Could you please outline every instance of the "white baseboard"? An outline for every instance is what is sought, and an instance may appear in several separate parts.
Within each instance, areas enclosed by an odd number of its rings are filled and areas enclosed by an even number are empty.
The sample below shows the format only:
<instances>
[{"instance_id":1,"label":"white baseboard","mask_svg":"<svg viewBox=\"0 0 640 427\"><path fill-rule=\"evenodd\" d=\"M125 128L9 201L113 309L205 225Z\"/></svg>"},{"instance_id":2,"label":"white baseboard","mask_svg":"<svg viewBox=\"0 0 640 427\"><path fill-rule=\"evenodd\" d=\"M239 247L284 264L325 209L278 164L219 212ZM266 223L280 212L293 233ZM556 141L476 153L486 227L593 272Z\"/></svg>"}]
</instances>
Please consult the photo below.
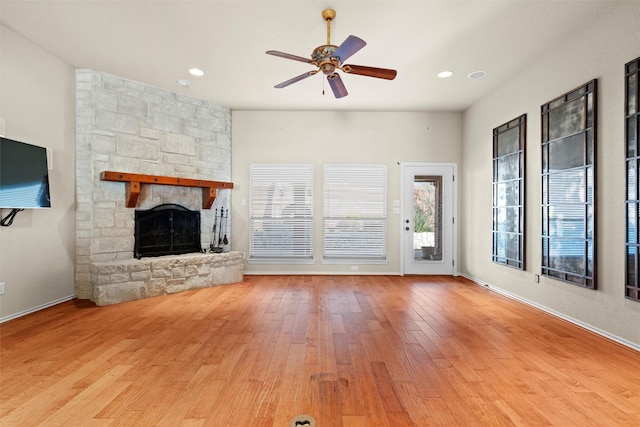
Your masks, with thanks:
<instances>
[{"instance_id":1,"label":"white baseboard","mask_svg":"<svg viewBox=\"0 0 640 427\"><path fill-rule=\"evenodd\" d=\"M13 319L24 316L28 314L33 313L46 308L71 300L76 298L75 294L65 297L46 303L30 309L16 313L6 316L0 318L0 324Z\"/></svg>"},{"instance_id":2,"label":"white baseboard","mask_svg":"<svg viewBox=\"0 0 640 427\"><path fill-rule=\"evenodd\" d=\"M542 305L526 299L485 282L465 274L460 273L461 276L466 278L478 285L497 293L520 302L571 323L605 338L640 352L640 345L604 331L589 324L573 318Z\"/></svg>"},{"instance_id":3,"label":"white baseboard","mask_svg":"<svg viewBox=\"0 0 640 427\"><path fill-rule=\"evenodd\" d=\"M243 275L299 275L303 276L310 275L336 275L334 276L343 275L360 275L364 276L373 275L399 276L402 275L398 272L374 272L352 271L337 272L333 271L329 272L325 271L320 271L312 272L306 271L296 272L288 270L286 271L244 271Z\"/></svg>"}]
</instances>

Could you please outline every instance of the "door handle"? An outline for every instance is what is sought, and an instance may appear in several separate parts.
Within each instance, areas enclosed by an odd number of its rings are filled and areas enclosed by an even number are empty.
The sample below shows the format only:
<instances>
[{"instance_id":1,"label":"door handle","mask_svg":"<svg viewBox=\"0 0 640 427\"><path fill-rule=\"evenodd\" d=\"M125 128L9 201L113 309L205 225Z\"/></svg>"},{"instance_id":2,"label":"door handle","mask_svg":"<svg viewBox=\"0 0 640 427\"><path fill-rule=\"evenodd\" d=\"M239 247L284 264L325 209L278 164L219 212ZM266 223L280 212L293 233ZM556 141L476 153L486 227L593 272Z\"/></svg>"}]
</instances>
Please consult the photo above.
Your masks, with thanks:
<instances>
[{"instance_id":1,"label":"door handle","mask_svg":"<svg viewBox=\"0 0 640 427\"><path fill-rule=\"evenodd\" d=\"M405 230L408 231L410 230L410 227L405 227Z\"/></svg>"}]
</instances>

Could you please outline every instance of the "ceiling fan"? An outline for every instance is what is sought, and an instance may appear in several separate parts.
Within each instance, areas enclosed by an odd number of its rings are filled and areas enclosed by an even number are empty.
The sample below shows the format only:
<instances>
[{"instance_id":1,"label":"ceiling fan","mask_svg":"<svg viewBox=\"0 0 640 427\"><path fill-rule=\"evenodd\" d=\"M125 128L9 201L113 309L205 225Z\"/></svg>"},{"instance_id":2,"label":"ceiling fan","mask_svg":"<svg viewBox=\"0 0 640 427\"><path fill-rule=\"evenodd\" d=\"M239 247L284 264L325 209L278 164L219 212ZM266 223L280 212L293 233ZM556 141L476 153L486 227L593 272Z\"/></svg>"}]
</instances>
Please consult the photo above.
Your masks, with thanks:
<instances>
[{"instance_id":1,"label":"ceiling fan","mask_svg":"<svg viewBox=\"0 0 640 427\"><path fill-rule=\"evenodd\" d=\"M327 23L327 44L316 47L311 55L311 59L274 50L268 50L267 54L316 65L317 69L307 72L276 85L275 88L283 88L306 78L314 75L320 71L326 76L329 84L336 98L341 98L348 95L345 85L336 70L340 70L348 74L354 74L390 80L396 78L396 70L348 64L343 64L346 60L365 46L367 42L351 34L340 46L332 45L330 41L330 26L337 13L332 9L327 9L322 12L322 17Z\"/></svg>"}]
</instances>

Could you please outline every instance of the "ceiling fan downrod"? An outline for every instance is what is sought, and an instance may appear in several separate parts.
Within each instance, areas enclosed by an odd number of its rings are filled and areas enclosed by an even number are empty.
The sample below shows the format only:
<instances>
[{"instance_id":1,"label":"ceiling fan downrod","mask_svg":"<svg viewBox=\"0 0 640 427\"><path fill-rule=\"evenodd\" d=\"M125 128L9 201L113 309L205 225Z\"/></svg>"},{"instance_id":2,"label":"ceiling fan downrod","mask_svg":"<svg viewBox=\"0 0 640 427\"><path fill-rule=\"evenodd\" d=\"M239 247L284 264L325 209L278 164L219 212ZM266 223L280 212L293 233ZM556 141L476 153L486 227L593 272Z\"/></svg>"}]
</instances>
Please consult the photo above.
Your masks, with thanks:
<instances>
[{"instance_id":1,"label":"ceiling fan downrod","mask_svg":"<svg viewBox=\"0 0 640 427\"><path fill-rule=\"evenodd\" d=\"M327 22L327 45L330 45L330 31L331 21L335 18L336 14L335 10L331 9L327 9L323 10L322 15L323 19Z\"/></svg>"}]
</instances>

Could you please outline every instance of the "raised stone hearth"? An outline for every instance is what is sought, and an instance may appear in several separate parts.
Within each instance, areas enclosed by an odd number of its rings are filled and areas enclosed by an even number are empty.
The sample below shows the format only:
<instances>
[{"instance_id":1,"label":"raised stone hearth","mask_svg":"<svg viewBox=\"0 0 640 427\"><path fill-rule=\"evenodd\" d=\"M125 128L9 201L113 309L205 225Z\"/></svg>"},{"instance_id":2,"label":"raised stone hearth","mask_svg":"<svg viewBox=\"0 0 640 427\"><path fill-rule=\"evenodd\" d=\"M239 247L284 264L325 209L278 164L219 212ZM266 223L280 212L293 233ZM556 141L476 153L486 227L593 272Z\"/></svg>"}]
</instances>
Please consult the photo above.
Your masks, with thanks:
<instances>
[{"instance_id":1,"label":"raised stone hearth","mask_svg":"<svg viewBox=\"0 0 640 427\"><path fill-rule=\"evenodd\" d=\"M243 281L244 254L240 252L228 252L230 253L210 254L197 253L181 255L144 258L140 260L134 259L119 260L104 262L96 262L91 264L91 281L94 291L92 300L99 306L107 305L179 292L194 289L239 282Z\"/></svg>"}]
</instances>

